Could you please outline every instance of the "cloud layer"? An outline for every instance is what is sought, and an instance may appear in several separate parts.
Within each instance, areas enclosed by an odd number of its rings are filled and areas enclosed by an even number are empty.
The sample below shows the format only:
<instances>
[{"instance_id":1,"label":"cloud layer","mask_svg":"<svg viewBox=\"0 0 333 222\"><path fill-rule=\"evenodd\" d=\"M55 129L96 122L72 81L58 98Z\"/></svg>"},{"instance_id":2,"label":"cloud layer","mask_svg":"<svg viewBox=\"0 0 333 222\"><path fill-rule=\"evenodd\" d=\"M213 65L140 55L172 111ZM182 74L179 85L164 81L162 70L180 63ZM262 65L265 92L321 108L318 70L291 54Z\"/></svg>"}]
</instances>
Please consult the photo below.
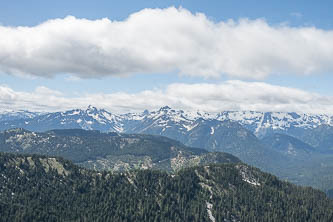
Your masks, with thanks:
<instances>
[{"instance_id":1,"label":"cloud layer","mask_svg":"<svg viewBox=\"0 0 333 222\"><path fill-rule=\"evenodd\" d=\"M211 112L219 112L227 110L277 111L290 112L294 111L304 113L320 113L333 114L333 97L324 96L317 94L297 89L278 86L260 82L246 82L233 80L215 84L171 84L165 89L146 90L135 94L122 93L104 94L88 94L77 97L68 97L56 91L43 87L39 87L33 92L17 92L7 86L0 86L0 110L16 110L21 109L37 111L56 111L77 108L85 108L90 104L101 108L105 108L113 112L118 113L141 111L145 109L157 109L163 106L168 105L174 108L194 111L199 110Z\"/></svg>"},{"instance_id":2,"label":"cloud layer","mask_svg":"<svg viewBox=\"0 0 333 222\"><path fill-rule=\"evenodd\" d=\"M175 71L185 75L201 76L205 78L227 75L232 77L260 79L268 75L280 73L293 73L303 75L333 71L333 31L318 29L314 27L290 27L286 25L272 26L262 19L214 22L201 13L193 14L184 8L177 9L172 7L165 9L146 9L133 14L123 21L111 21L107 18L98 20L79 19L71 16L61 19L50 20L33 27L10 27L0 26L0 71L10 74L50 77L63 73L70 73L82 78L98 78L108 75L126 75L136 73L161 73Z\"/></svg>"}]
</instances>

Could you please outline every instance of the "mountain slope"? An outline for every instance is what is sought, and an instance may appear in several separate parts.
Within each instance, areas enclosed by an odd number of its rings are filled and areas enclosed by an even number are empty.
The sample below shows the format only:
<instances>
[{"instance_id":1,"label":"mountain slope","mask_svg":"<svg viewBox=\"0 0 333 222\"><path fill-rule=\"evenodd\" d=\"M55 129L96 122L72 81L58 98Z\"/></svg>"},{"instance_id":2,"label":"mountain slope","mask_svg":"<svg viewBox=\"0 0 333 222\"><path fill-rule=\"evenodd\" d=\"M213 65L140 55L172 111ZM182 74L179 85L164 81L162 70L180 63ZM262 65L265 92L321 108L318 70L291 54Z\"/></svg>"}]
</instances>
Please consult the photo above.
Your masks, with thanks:
<instances>
[{"instance_id":1,"label":"mountain slope","mask_svg":"<svg viewBox=\"0 0 333 222\"><path fill-rule=\"evenodd\" d=\"M38 156L25 156L0 153L0 187L1 191L0 200L1 221L137 221L324 221L333 221L333 202L326 197L324 193L310 188L304 188L280 181L275 177L243 164L230 164L210 165L185 169L173 175L149 170L115 174L104 172L89 171L78 167L63 159Z\"/></svg>"},{"instance_id":2,"label":"mountain slope","mask_svg":"<svg viewBox=\"0 0 333 222\"><path fill-rule=\"evenodd\" d=\"M8 111L0 113L0 122L5 121L22 120L27 119L31 119L36 117L40 115L42 115L42 113L36 112L32 112L24 110L19 110L21 111Z\"/></svg>"},{"instance_id":3,"label":"mountain slope","mask_svg":"<svg viewBox=\"0 0 333 222\"><path fill-rule=\"evenodd\" d=\"M275 133L266 137L261 140L263 144L264 144L268 147L270 147L279 152L290 157L298 158L301 159L308 158L312 155L314 155L317 151L316 149L300 140L294 137L282 134Z\"/></svg>"},{"instance_id":4,"label":"mountain slope","mask_svg":"<svg viewBox=\"0 0 333 222\"><path fill-rule=\"evenodd\" d=\"M307 130L303 135L299 136L301 139L314 147L319 151L323 152L324 153L328 153L332 154L333 152L333 126L327 125L321 125L311 130Z\"/></svg>"},{"instance_id":5,"label":"mountain slope","mask_svg":"<svg viewBox=\"0 0 333 222\"><path fill-rule=\"evenodd\" d=\"M89 106L86 110L76 109L63 112L48 113L42 115L34 116L28 119L17 119L10 121L3 121L0 125L0 129L4 130L12 128L23 128L34 131L41 132L54 129L79 129L96 130L100 130L104 132L119 132L123 131L122 127L121 118L120 116L112 114L104 109L98 109L95 107Z\"/></svg>"},{"instance_id":6,"label":"mountain slope","mask_svg":"<svg viewBox=\"0 0 333 222\"><path fill-rule=\"evenodd\" d=\"M238 157L243 161L249 164L253 165L262 169L271 171L279 169L279 166L287 164L288 160L284 157L274 150L264 147L255 135L241 126L241 125L235 122L211 120L203 120L201 119L196 121L195 127L189 131L188 130L186 145L197 147L202 147L210 151L217 151L230 153Z\"/></svg>"},{"instance_id":7,"label":"mountain slope","mask_svg":"<svg viewBox=\"0 0 333 222\"><path fill-rule=\"evenodd\" d=\"M4 152L29 153L56 156L60 156L73 161L75 163L89 168L103 170L121 171L131 169L146 169L150 168L174 171L187 166L193 166L198 164L211 163L239 162L239 159L229 154L223 153L210 153L203 149L193 148L187 147L177 141L165 137L149 135L128 134L106 133L101 133L98 131L88 131L79 129L61 130L54 130L43 133L33 132L22 129L13 129L0 132L0 151Z\"/></svg>"},{"instance_id":8,"label":"mountain slope","mask_svg":"<svg viewBox=\"0 0 333 222\"><path fill-rule=\"evenodd\" d=\"M257 135L255 136L262 137L274 133L279 133L288 134L292 135L297 136L302 134L304 130L311 129L315 128L321 125L333 125L333 116L321 114L308 114L291 112L287 113L281 112L266 112L244 111L226 111L220 113L216 115L216 119L221 120L229 120L237 122Z\"/></svg>"},{"instance_id":9,"label":"mountain slope","mask_svg":"<svg viewBox=\"0 0 333 222\"><path fill-rule=\"evenodd\" d=\"M254 134L236 122L232 122L228 120L222 121L208 118L209 114L199 113L187 113L174 110L169 107L163 107L159 110L146 115L142 120L138 122L138 126L126 130L126 131L144 134L161 135L180 141L188 146L204 148L210 151L217 151L230 153L238 157L245 162L265 170L273 170L277 171L279 168L278 166L287 164L288 160L274 150L269 150L265 148Z\"/></svg>"}]
</instances>

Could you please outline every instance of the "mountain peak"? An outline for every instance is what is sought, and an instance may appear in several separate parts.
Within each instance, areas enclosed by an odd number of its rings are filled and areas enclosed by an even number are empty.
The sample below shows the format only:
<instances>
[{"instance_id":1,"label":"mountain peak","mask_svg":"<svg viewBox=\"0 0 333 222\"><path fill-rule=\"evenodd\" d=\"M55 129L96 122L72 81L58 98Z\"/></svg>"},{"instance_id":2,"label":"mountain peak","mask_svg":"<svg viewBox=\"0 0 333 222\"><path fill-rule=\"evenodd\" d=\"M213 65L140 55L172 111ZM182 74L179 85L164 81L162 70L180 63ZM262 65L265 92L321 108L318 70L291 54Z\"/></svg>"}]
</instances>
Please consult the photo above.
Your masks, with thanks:
<instances>
[{"instance_id":1,"label":"mountain peak","mask_svg":"<svg viewBox=\"0 0 333 222\"><path fill-rule=\"evenodd\" d=\"M88 110L86 111L95 112L98 110L95 106L89 105L87 109Z\"/></svg>"},{"instance_id":2,"label":"mountain peak","mask_svg":"<svg viewBox=\"0 0 333 222\"><path fill-rule=\"evenodd\" d=\"M168 106L163 106L165 107L161 107L160 110L161 111L167 111L172 109Z\"/></svg>"}]
</instances>

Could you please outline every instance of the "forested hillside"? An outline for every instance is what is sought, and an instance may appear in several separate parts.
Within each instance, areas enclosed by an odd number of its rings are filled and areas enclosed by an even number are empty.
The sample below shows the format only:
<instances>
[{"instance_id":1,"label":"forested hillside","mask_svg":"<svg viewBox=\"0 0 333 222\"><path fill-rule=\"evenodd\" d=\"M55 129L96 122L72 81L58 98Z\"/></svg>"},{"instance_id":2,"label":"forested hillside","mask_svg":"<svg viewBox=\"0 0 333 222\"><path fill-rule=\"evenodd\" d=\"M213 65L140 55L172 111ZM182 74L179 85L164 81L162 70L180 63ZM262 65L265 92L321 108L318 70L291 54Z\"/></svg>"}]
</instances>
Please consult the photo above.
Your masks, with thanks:
<instances>
[{"instance_id":1,"label":"forested hillside","mask_svg":"<svg viewBox=\"0 0 333 222\"><path fill-rule=\"evenodd\" d=\"M333 221L333 202L327 198L325 194L311 188L303 188L278 180L275 176L265 173L241 163L235 164L227 164L209 165L189 168L182 170L175 174L170 174L157 171L145 170L114 174L107 172L97 172L78 167L63 159L32 155L4 154L0 153L0 208L1 214L0 221L257 221Z\"/></svg>"}]
</instances>

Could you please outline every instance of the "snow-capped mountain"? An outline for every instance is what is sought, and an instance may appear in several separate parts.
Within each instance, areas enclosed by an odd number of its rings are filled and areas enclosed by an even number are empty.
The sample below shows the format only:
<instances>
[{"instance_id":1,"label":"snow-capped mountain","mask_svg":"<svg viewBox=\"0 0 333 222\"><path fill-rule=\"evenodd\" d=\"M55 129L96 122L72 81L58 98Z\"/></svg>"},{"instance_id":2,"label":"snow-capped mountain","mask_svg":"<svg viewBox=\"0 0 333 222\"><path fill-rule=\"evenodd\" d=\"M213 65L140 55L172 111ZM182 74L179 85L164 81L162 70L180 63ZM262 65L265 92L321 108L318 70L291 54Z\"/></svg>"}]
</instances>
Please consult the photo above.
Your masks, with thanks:
<instances>
[{"instance_id":1,"label":"snow-capped mountain","mask_svg":"<svg viewBox=\"0 0 333 222\"><path fill-rule=\"evenodd\" d=\"M41 114L33 113L29 116L25 115L21 118L5 119L0 122L0 131L12 128L22 128L32 131L41 132L56 129L77 129L98 130L102 132L128 133L160 135L171 138L191 147L203 148L209 151L216 151L227 152L236 156L245 162L265 170L290 179L298 169L304 169L304 162L309 161L307 170L312 169L312 164L321 163L322 158L333 153L333 117L328 115L320 115L274 112L232 111L226 111L216 114L201 112L189 112L181 110L176 110L166 106L154 111L146 111L138 113L115 114L103 109L90 106L86 109L76 109L60 112ZM313 179L311 175L304 182L301 176L297 178L297 183L305 183ZM321 169L327 165L320 165L316 166L330 175L331 168ZM324 163L332 162L323 159ZM307 147L313 147L313 151Z\"/></svg>"},{"instance_id":2,"label":"snow-capped mountain","mask_svg":"<svg viewBox=\"0 0 333 222\"><path fill-rule=\"evenodd\" d=\"M63 112L57 112L34 116L30 118L19 119L4 121L2 121L0 125L0 129L19 128L24 128L29 130L40 131L45 131L53 129L71 129L78 128L90 130L99 130L105 132L123 132L122 118L120 116L112 114L104 109L98 109L95 107L89 106L86 110L78 109L71 110Z\"/></svg>"},{"instance_id":3,"label":"snow-capped mountain","mask_svg":"<svg viewBox=\"0 0 333 222\"><path fill-rule=\"evenodd\" d=\"M21 110L17 111L5 111L1 113L0 114L0 122L5 121L9 121L21 119L31 119L42 114L43 113L37 112L32 112L24 110Z\"/></svg>"},{"instance_id":4,"label":"snow-capped mountain","mask_svg":"<svg viewBox=\"0 0 333 222\"><path fill-rule=\"evenodd\" d=\"M34 131L45 131L55 129L70 129L77 128L93 130L99 130L105 132L118 132L158 135L165 136L179 141L186 145L200 148L204 148L211 151L226 151L239 157L245 161L262 167L266 165L271 156L277 158L278 154L270 155L273 151L267 152L253 133L243 127L239 123L226 120L219 120L212 114L200 112L187 112L180 110L174 110L167 106L151 112L147 111L136 114L115 115L103 109L100 109L90 106L85 110L76 109L64 112L49 113L27 120L2 122L0 125L1 129L10 128L23 128ZM259 158L252 158L256 156Z\"/></svg>"},{"instance_id":5,"label":"snow-capped mountain","mask_svg":"<svg viewBox=\"0 0 333 222\"><path fill-rule=\"evenodd\" d=\"M112 131L115 132L141 133L149 133L162 135L170 133L176 130L184 134L196 127L198 123L198 119L206 120L230 121L239 123L242 126L249 130L257 136L262 137L268 134L276 132L290 134L296 136L300 130L314 129L321 125L333 126L333 116L321 114L307 114L275 112L235 111L225 111L215 114L197 111L198 112L191 112L180 110L176 110L166 106L154 111L146 111L139 113L113 114L104 109L100 109L90 106L86 109L77 109L61 112L48 113L44 114L25 111L13 112L8 112L0 114L0 129L16 128L19 127L37 131L43 131L53 129L76 128L100 130L106 132Z\"/></svg>"},{"instance_id":6,"label":"snow-capped mountain","mask_svg":"<svg viewBox=\"0 0 333 222\"><path fill-rule=\"evenodd\" d=\"M257 137L262 138L265 136L276 133L283 133L298 137L304 133L304 131L314 129L322 125L333 127L333 116L321 114L303 114L292 112L285 113L283 112L267 112L245 111L226 111L216 114L200 112L188 112L181 110L175 110L168 107L162 107L161 109L151 112L146 111L142 113L121 115L122 119L127 121L131 120L135 120L136 124L129 125L124 123L124 132L149 133L163 135L173 134L175 130L183 133L184 134L196 127L198 123L198 118L206 121L211 120L236 122L256 135ZM213 133L214 128L210 129Z\"/></svg>"},{"instance_id":7,"label":"snow-capped mountain","mask_svg":"<svg viewBox=\"0 0 333 222\"><path fill-rule=\"evenodd\" d=\"M122 115L123 119L140 121L142 125L147 125L148 121L150 123L149 127L154 128L161 128L162 132L175 125L176 125L184 131L188 131L192 129L196 126L196 120L200 119L207 120L230 121L238 123L258 136L263 136L268 133L278 131L278 132L287 131L299 128L300 129L314 129L321 125L333 126L333 116L322 114L307 114L291 112L268 112L246 111L224 111L217 114L207 113L198 111L196 112L189 112L181 110L175 110L167 106L152 112L146 111L142 113L134 113ZM145 128L141 125L140 130L145 129L147 130L147 126ZM127 130L129 129L125 126Z\"/></svg>"},{"instance_id":8,"label":"snow-capped mountain","mask_svg":"<svg viewBox=\"0 0 333 222\"><path fill-rule=\"evenodd\" d=\"M294 131L301 130L312 129L317 127L321 125L326 125L333 126L333 116L326 115L322 114L300 114L293 112L283 113L285 112L265 112L243 111L226 111L220 113L216 115L216 120L228 120L235 121L251 131L257 136L262 137L273 132L281 132L293 134L298 134Z\"/></svg>"},{"instance_id":9,"label":"snow-capped mountain","mask_svg":"<svg viewBox=\"0 0 333 222\"><path fill-rule=\"evenodd\" d=\"M188 112L181 110L174 110L167 106L155 111L149 112L147 111L143 113L139 114L134 114L136 121L131 124L125 124L125 132L136 133L141 133L159 135L167 136L185 143L183 136L197 125L196 121L199 119L210 119L209 113L197 112ZM122 116L125 121L128 116ZM140 116L140 118L137 117Z\"/></svg>"}]
</instances>

